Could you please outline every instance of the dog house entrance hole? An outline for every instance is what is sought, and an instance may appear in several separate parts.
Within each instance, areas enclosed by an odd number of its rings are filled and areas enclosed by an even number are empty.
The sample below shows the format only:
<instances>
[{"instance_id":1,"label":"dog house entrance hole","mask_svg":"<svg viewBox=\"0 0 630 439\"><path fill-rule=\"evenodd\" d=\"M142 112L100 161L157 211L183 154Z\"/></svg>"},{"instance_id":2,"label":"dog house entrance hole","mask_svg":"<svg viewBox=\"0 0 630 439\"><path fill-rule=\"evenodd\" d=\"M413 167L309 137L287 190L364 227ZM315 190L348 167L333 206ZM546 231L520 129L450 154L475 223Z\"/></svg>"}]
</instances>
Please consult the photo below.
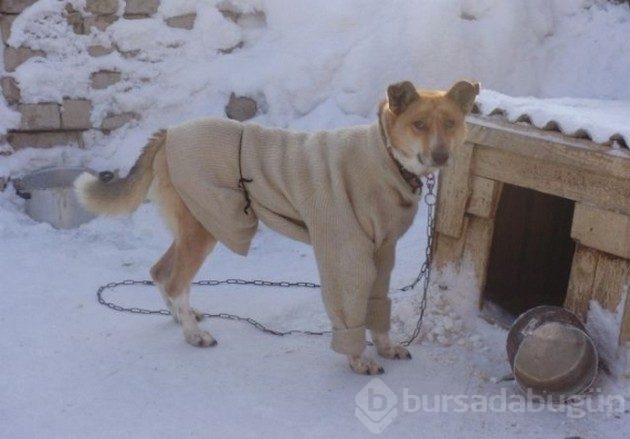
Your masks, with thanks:
<instances>
[{"instance_id":1,"label":"dog house entrance hole","mask_svg":"<svg viewBox=\"0 0 630 439\"><path fill-rule=\"evenodd\" d=\"M503 314L493 316L498 320L513 318L533 307L540 305L553 305L562 306L565 300L575 245L570 235L574 206L574 201L516 186L504 184L495 219L495 226L482 305L484 314Z\"/></svg>"}]
</instances>

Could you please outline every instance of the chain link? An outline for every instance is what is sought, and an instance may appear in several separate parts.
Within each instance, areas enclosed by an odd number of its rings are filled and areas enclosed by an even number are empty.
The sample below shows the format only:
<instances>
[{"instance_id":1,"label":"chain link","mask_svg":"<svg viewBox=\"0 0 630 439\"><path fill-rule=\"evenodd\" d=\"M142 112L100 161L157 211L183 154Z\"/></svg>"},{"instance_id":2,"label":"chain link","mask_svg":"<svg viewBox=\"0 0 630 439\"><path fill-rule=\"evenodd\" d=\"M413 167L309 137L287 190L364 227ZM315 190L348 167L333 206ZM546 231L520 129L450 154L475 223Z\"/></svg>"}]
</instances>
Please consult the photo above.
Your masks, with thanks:
<instances>
[{"instance_id":1,"label":"chain link","mask_svg":"<svg viewBox=\"0 0 630 439\"><path fill-rule=\"evenodd\" d=\"M430 283L434 229L435 225L435 207L436 203L435 184L435 178L432 173L424 178L427 191L424 197L424 201L427 206L427 245L425 251L425 259L415 280L411 283L397 290L405 292L413 289L422 281L422 294L418 311L418 318L412 335L407 340L400 342L404 346L408 346L419 336L427 304L427 295ZM100 304L106 306L114 311L148 315L171 315L170 311L165 309L152 310L136 307L124 307L104 299L104 292L122 286L153 286L154 282L147 280L128 280L113 282L100 286L97 291L97 299ZM191 282L195 286L210 286L229 285L292 288L309 288L313 289L320 288L319 284L308 282L299 282L237 279L215 280L210 279ZM330 330L317 331L297 329L292 329L283 331L270 328L250 317L244 317L227 313L201 313L202 317L224 319L248 323L264 333L280 336L297 334L304 335L323 335L332 334Z\"/></svg>"}]
</instances>

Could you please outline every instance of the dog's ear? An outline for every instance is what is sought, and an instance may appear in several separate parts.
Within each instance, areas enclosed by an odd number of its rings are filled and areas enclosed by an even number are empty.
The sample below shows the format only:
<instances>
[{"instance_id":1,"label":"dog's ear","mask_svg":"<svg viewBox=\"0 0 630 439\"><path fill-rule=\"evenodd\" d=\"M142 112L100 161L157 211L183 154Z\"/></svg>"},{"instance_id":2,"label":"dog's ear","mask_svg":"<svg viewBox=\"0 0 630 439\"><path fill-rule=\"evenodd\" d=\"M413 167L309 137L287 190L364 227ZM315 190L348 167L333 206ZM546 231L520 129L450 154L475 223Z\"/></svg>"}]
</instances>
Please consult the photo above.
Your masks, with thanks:
<instances>
[{"instance_id":1,"label":"dog's ear","mask_svg":"<svg viewBox=\"0 0 630 439\"><path fill-rule=\"evenodd\" d=\"M420 98L420 97L416 89L412 83L408 81L404 81L389 86L387 91L389 108L394 114L398 115L402 113L411 103Z\"/></svg>"},{"instance_id":2,"label":"dog's ear","mask_svg":"<svg viewBox=\"0 0 630 439\"><path fill-rule=\"evenodd\" d=\"M475 98L479 93L480 87L479 83L474 81L471 82L467 81L459 81L453 85L447 93L447 97L453 100L460 108L464 114L469 114L473 109Z\"/></svg>"}]
</instances>

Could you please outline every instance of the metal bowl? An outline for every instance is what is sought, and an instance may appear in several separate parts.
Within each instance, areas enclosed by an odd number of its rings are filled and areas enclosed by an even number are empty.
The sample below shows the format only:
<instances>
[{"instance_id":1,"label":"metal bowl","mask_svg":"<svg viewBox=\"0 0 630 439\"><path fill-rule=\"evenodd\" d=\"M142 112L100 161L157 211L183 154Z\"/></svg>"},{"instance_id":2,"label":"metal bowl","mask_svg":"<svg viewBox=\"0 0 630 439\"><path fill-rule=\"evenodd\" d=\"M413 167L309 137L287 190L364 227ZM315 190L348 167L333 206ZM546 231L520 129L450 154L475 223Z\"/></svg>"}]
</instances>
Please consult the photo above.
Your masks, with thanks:
<instances>
[{"instance_id":1,"label":"metal bowl","mask_svg":"<svg viewBox=\"0 0 630 439\"><path fill-rule=\"evenodd\" d=\"M21 178L12 181L18 195L26 200L25 205L25 212L36 221L46 222L59 229L69 229L74 228L94 218L94 215L84 209L75 196L73 184L75 179L83 172L95 172L89 169L80 167L48 167L33 172Z\"/></svg>"},{"instance_id":2,"label":"metal bowl","mask_svg":"<svg viewBox=\"0 0 630 439\"><path fill-rule=\"evenodd\" d=\"M539 306L524 313L515 322L509 332L507 342L507 354L517 383L522 390L543 397L550 397L553 402L561 402L590 388L597 374L598 356L594 343L577 317L564 308L551 306Z\"/></svg>"}]
</instances>

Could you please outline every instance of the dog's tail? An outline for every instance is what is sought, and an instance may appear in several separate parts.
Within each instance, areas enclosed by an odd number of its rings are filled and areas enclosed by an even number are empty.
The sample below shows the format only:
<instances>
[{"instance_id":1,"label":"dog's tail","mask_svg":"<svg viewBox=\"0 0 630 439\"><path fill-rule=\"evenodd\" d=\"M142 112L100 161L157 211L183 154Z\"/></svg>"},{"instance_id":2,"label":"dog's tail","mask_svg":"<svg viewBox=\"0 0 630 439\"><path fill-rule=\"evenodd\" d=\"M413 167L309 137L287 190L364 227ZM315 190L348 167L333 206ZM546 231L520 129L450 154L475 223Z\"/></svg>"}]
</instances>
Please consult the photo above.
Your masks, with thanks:
<instances>
[{"instance_id":1,"label":"dog's tail","mask_svg":"<svg viewBox=\"0 0 630 439\"><path fill-rule=\"evenodd\" d=\"M155 156L165 142L166 136L166 130L161 130L153 135L143 150L140 156L125 178L115 178L111 172L101 172L98 177L86 172L81 174L74 182L75 193L81 204L90 212L102 215L114 215L127 214L136 210L146 197L153 179L153 164Z\"/></svg>"}]
</instances>

